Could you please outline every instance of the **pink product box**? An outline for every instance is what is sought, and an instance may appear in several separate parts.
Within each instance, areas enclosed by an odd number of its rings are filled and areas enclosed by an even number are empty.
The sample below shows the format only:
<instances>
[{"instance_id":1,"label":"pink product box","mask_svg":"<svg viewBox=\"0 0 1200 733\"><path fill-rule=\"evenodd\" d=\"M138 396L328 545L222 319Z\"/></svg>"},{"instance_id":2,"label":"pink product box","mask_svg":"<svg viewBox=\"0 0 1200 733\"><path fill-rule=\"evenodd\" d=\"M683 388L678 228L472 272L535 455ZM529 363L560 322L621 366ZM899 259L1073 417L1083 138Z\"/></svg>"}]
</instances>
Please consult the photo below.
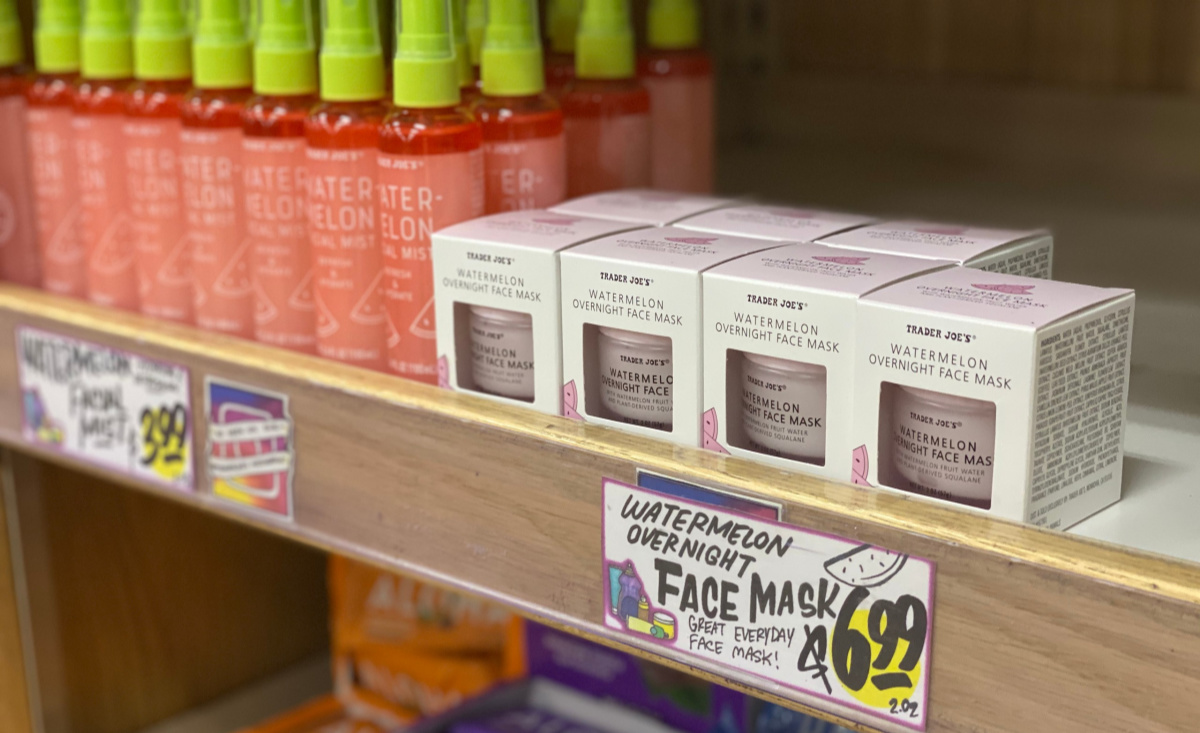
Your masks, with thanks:
<instances>
[{"instance_id":1,"label":"pink product box","mask_svg":"<svg viewBox=\"0 0 1200 733\"><path fill-rule=\"evenodd\" d=\"M949 262L842 250L817 244L793 244L759 252L715 266L703 275L704 361L703 446L716 450L844 481L851 480L853 376L856 321L859 298L888 284L955 265Z\"/></svg>"},{"instance_id":2,"label":"pink product box","mask_svg":"<svg viewBox=\"0 0 1200 733\"><path fill-rule=\"evenodd\" d=\"M859 300L855 358L852 480L982 510L999 517L1064 529L1120 499L1135 293L1131 290L1102 288L951 267L883 288Z\"/></svg>"},{"instance_id":3,"label":"pink product box","mask_svg":"<svg viewBox=\"0 0 1200 733\"><path fill-rule=\"evenodd\" d=\"M629 189L592 194L566 201L551 208L556 213L585 216L631 223L646 226L666 226L697 214L734 203L731 199L644 189Z\"/></svg>"},{"instance_id":4,"label":"pink product box","mask_svg":"<svg viewBox=\"0 0 1200 733\"><path fill-rule=\"evenodd\" d=\"M773 205L745 205L720 208L690 217L677 223L679 227L697 231L738 236L782 242L812 242L843 231L867 225L873 222L874 218L861 215Z\"/></svg>"},{"instance_id":5,"label":"pink product box","mask_svg":"<svg viewBox=\"0 0 1200 733\"><path fill-rule=\"evenodd\" d=\"M845 249L951 261L961 266L1001 273L1048 279L1052 272L1053 238L1048 230L1007 230L918 221L888 221L847 231L818 239L820 243Z\"/></svg>"}]
</instances>

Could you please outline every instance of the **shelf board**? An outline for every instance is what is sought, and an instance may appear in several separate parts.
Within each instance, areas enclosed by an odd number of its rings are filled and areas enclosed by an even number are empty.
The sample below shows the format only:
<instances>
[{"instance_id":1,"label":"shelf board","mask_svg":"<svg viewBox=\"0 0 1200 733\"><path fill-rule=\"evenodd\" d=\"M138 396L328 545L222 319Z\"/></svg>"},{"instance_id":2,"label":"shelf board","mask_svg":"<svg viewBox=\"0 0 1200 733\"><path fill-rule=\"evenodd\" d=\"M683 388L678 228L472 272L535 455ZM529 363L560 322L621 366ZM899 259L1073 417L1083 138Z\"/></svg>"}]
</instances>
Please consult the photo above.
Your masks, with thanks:
<instances>
[{"instance_id":1,"label":"shelf board","mask_svg":"<svg viewBox=\"0 0 1200 733\"><path fill-rule=\"evenodd\" d=\"M313 545L494 599L526 614L616 646L622 641L603 629L600 585L601 478L633 482L639 468L781 501L787 522L930 559L937 563L929 731L1123 730L1162 731L1189 729L1200 714L1194 687L1200 672L1200 566L1169 554L1173 538L1152 523L1160 508L1179 501L1174 495L1145 500L1139 487L1116 511L1143 515L1142 551L1094 540L1114 536L1095 528L1105 514L1081 527L1091 536L1050 532L924 501L818 479L741 460L543 415L271 348L6 286L0 290L0 417L0 443ZM15 327L26 324L189 367L195 406L203 405L203 379L211 375L288 394L295 428L297 463L294 521L263 519L215 499L204 488L191 495L131 480L24 443L19 428L21 409L13 349ZM1165 387L1132 411L1130 476L1147 482L1147 493L1195 490L1195 467L1171 456L1200 456L1200 440L1177 426L1189 420ZM682 657L664 656L666 662L807 711L781 689ZM1157 430L1182 442L1164 455L1154 449ZM207 425L197 413L194 445L204 446ZM1184 558L1200 559L1194 548L1180 547ZM1193 516L1177 512L1178 530ZM1140 383L1158 383L1154 375L1139 374Z\"/></svg>"}]
</instances>

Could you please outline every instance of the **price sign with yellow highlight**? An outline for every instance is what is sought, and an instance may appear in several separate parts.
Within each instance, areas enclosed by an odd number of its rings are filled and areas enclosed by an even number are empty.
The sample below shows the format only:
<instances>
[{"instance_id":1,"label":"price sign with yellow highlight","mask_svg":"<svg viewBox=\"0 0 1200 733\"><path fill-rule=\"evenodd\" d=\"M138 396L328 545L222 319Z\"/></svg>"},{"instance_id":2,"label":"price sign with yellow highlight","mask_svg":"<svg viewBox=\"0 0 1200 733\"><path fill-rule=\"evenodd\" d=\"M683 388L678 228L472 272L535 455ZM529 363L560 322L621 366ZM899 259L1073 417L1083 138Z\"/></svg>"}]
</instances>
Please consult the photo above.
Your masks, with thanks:
<instances>
[{"instance_id":1,"label":"price sign with yellow highlight","mask_svg":"<svg viewBox=\"0 0 1200 733\"><path fill-rule=\"evenodd\" d=\"M926 730L935 567L933 562L882 548L616 482L603 481L604 623L640 646L704 660L718 672L800 702L882 730Z\"/></svg>"},{"instance_id":2,"label":"price sign with yellow highlight","mask_svg":"<svg viewBox=\"0 0 1200 733\"><path fill-rule=\"evenodd\" d=\"M188 369L97 344L25 327L17 329L17 353L23 412L22 428L25 440L126 474L187 491L194 490L191 407Z\"/></svg>"}]
</instances>

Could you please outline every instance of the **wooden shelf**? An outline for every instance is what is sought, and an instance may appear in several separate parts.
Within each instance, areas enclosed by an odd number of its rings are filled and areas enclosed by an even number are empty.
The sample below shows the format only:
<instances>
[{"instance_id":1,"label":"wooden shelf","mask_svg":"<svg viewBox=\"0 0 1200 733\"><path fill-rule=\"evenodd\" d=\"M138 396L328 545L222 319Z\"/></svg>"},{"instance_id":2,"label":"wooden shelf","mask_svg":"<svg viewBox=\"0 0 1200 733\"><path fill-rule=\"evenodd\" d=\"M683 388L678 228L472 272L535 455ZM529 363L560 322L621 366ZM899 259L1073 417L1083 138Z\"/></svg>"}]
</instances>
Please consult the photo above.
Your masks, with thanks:
<instances>
[{"instance_id":1,"label":"wooden shelf","mask_svg":"<svg viewBox=\"0 0 1200 733\"><path fill-rule=\"evenodd\" d=\"M618 646L621 642L604 629L598 571L601 565L601 478L633 482L638 468L762 496L784 504L784 521L931 559L937 563L929 731L1011 731L1188 730L1200 715L1200 702L1193 693L1200 670L1200 566L1169 556L1171 538L1152 523L1177 497L1157 494L1156 476L1169 476L1161 491L1197 492L1200 437L1178 400L1167 410L1156 406L1166 393L1150 391L1130 430L1133 480L1145 480L1116 511L1143 519L1123 518L1104 531L1102 514L1085 525L1089 537L1050 532L867 489L831 483L745 461L551 417L262 346L106 310L10 286L0 286L0 443L302 542L495 599L530 616ZM14 329L24 324L189 367L193 405L202 406L204 377L213 376L270 389L290 396L297 454L294 519L278 521L247 513L208 494L203 465L197 465L199 491L189 494L135 481L24 443L20 431L21 401L13 353ZM759 681L700 666L698 672L805 710L781 689L761 689ZM1146 552L1094 540L1117 536L1135 521L1143 521ZM1166 446L1185 458L1152 448L1164 432L1180 443ZM195 446L204 446L207 427L197 409ZM1178 554L1200 560L1193 536ZM697 662L667 658L670 665L697 670ZM1137 383L1154 385L1161 380L1140 372ZM1180 531L1195 514L1173 518Z\"/></svg>"}]
</instances>

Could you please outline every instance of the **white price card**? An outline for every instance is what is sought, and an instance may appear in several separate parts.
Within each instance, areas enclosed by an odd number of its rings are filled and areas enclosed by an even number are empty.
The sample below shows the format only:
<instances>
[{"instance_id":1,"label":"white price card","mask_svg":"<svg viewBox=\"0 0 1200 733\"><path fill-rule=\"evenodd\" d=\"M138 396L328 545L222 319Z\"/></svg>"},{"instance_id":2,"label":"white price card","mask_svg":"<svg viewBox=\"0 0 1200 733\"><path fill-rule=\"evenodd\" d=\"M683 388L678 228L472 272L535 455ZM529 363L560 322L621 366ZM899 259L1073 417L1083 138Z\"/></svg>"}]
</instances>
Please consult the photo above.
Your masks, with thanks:
<instances>
[{"instance_id":1,"label":"white price card","mask_svg":"<svg viewBox=\"0 0 1200 733\"><path fill-rule=\"evenodd\" d=\"M22 326L16 332L18 368L23 410L22 431L26 440L111 469L187 491L193 490L192 418L188 371L185 367L149 359L123 351Z\"/></svg>"},{"instance_id":2,"label":"white price card","mask_svg":"<svg viewBox=\"0 0 1200 733\"><path fill-rule=\"evenodd\" d=\"M882 727L926 730L935 566L932 562L881 548L604 479L603 487L604 625L646 643L717 664L774 683L760 686L814 707L865 722L889 721Z\"/></svg>"}]
</instances>

